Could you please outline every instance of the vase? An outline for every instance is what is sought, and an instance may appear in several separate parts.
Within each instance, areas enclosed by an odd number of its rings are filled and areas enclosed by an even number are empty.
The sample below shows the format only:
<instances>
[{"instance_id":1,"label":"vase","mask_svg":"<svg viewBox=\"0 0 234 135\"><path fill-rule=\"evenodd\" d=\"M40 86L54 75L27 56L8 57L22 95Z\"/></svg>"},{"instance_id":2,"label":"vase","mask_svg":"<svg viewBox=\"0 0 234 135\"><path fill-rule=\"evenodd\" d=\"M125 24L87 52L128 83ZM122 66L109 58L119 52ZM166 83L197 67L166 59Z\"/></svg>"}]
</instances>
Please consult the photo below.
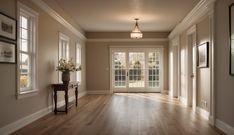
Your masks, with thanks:
<instances>
[{"instance_id":1,"label":"vase","mask_svg":"<svg viewBox=\"0 0 234 135\"><path fill-rule=\"evenodd\" d=\"M70 80L70 72L68 71L64 71L66 72L62 72L62 80L63 84L68 84Z\"/></svg>"}]
</instances>

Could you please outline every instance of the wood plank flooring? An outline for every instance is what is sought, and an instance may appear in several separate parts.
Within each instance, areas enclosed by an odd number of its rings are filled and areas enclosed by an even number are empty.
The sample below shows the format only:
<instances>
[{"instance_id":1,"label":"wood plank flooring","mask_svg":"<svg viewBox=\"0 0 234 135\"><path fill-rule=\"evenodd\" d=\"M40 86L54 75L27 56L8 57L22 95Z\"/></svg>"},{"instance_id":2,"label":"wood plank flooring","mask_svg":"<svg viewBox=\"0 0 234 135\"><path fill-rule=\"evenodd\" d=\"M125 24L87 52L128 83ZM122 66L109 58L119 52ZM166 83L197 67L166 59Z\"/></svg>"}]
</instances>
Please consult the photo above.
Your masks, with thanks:
<instances>
[{"instance_id":1,"label":"wood plank flooring","mask_svg":"<svg viewBox=\"0 0 234 135\"><path fill-rule=\"evenodd\" d=\"M67 115L63 114L54 115L52 113L40 119L13 133L13 135L222 135L216 129L208 125L208 121L191 111L192 110L181 105L178 101L167 96L155 93L119 93L111 95L88 95L79 99L78 107L73 106Z\"/></svg>"}]
</instances>

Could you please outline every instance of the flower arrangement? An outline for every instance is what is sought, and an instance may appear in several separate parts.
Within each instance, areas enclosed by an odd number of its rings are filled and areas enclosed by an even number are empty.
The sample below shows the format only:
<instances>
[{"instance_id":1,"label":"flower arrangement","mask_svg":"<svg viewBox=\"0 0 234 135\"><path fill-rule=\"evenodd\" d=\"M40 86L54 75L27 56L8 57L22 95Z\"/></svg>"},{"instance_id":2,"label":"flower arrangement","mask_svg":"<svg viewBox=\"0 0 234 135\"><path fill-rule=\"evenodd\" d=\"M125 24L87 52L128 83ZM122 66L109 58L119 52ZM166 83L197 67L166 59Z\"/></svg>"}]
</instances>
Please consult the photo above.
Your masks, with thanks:
<instances>
[{"instance_id":1,"label":"flower arrangement","mask_svg":"<svg viewBox=\"0 0 234 135\"><path fill-rule=\"evenodd\" d=\"M60 59L59 61L59 65L57 66L56 71L67 72L71 72L80 71L81 69L81 65L77 66L72 60L72 59L68 61L67 61L64 59Z\"/></svg>"}]
</instances>

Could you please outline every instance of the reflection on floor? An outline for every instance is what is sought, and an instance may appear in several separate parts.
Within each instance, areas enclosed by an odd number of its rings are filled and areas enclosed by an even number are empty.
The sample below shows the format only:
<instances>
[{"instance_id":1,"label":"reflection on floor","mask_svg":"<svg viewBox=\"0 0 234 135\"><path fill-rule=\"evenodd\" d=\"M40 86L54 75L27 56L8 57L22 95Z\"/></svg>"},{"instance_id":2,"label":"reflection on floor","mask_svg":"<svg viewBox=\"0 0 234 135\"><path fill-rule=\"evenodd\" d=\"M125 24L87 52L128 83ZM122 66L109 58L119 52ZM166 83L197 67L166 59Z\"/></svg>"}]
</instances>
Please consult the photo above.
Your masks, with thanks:
<instances>
[{"instance_id":1,"label":"reflection on floor","mask_svg":"<svg viewBox=\"0 0 234 135\"><path fill-rule=\"evenodd\" d=\"M117 93L112 95L88 95L80 99L77 108L74 106L67 115L65 114L54 115L52 113L40 119L29 125L14 133L14 135L52 135L219 135L218 131L210 126L209 126L207 121L197 114L193 113L192 110L181 105L178 100L169 97L165 95L154 93Z\"/></svg>"}]
</instances>

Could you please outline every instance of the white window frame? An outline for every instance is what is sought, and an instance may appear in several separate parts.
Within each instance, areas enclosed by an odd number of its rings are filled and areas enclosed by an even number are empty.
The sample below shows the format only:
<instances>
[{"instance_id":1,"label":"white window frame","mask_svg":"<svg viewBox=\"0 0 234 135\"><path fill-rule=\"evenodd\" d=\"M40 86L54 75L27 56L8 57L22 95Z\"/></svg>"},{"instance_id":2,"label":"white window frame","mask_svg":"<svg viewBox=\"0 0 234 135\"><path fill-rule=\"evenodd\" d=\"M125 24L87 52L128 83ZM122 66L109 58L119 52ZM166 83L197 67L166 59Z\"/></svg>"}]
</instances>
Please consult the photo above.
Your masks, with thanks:
<instances>
[{"instance_id":1,"label":"white window frame","mask_svg":"<svg viewBox=\"0 0 234 135\"><path fill-rule=\"evenodd\" d=\"M59 33L59 59L63 58L62 57L62 53L66 52L67 53L66 56L65 60L69 60L69 43L70 45L69 41L70 43L70 38L66 35L60 32ZM66 48L63 48L62 46L62 42L60 41L66 41L67 43L67 44Z\"/></svg>"},{"instance_id":2,"label":"white window frame","mask_svg":"<svg viewBox=\"0 0 234 135\"><path fill-rule=\"evenodd\" d=\"M30 28L32 32L32 33L29 34L29 38L30 42L29 41L29 46L28 51L29 49L30 65L30 69L31 75L30 79L31 85L29 88L25 89L21 89L20 86L20 77L21 73L20 68L20 51L21 53L20 47L17 47L17 97L18 99L30 96L36 95L38 92L38 69L37 65L38 61L37 50L37 45L38 27L38 22L39 14L30 8L19 2L17 4L17 17L19 21L20 19L21 14L23 14L29 17L30 17ZM18 46L20 46L20 41L21 43L20 36L20 24L19 22L17 27L18 33Z\"/></svg>"},{"instance_id":3,"label":"white window frame","mask_svg":"<svg viewBox=\"0 0 234 135\"><path fill-rule=\"evenodd\" d=\"M163 45L153 46L155 45L140 45L138 46L110 46L109 50L109 54L110 62L109 60L110 65L109 67L111 68L110 71L110 85L111 93L115 92L150 92L161 92L161 94L164 90L164 50ZM149 88L146 84L145 89L145 91L140 91L143 89L140 89L136 88L135 90L133 89L130 91L129 90L129 88L115 88L114 85L114 78L113 80L114 73L112 67L113 61L113 53L117 51L124 52L129 52L130 49L130 51L134 50L138 50L143 51L147 53L155 50L160 52L161 53L160 58L161 63L160 66L160 70L159 74L160 78L159 82L160 84L160 88ZM128 56L126 53L126 63L128 63ZM145 58L147 58L146 55ZM145 60L148 61L148 60L149 59ZM157 91L154 90L157 89ZM148 68L147 66L146 68ZM146 80L145 82L147 82Z\"/></svg>"},{"instance_id":4,"label":"white window frame","mask_svg":"<svg viewBox=\"0 0 234 135\"><path fill-rule=\"evenodd\" d=\"M59 49L58 54L59 58L58 56L58 61L63 57L63 59L67 60L68 62L69 58L69 50L70 46L69 48L70 42L70 38L66 35L61 32L59 32ZM59 70L58 80L60 84L62 82L61 77L61 72ZM64 48L62 44L62 41L66 41L67 43L66 47ZM63 53L67 53L66 54L65 58L61 55L63 55Z\"/></svg>"},{"instance_id":5,"label":"white window frame","mask_svg":"<svg viewBox=\"0 0 234 135\"><path fill-rule=\"evenodd\" d=\"M76 64L78 65L82 65L82 47L77 41L76 46ZM76 74L76 81L78 81L80 85L82 82L82 71L80 70L81 71L77 71Z\"/></svg>"}]
</instances>

